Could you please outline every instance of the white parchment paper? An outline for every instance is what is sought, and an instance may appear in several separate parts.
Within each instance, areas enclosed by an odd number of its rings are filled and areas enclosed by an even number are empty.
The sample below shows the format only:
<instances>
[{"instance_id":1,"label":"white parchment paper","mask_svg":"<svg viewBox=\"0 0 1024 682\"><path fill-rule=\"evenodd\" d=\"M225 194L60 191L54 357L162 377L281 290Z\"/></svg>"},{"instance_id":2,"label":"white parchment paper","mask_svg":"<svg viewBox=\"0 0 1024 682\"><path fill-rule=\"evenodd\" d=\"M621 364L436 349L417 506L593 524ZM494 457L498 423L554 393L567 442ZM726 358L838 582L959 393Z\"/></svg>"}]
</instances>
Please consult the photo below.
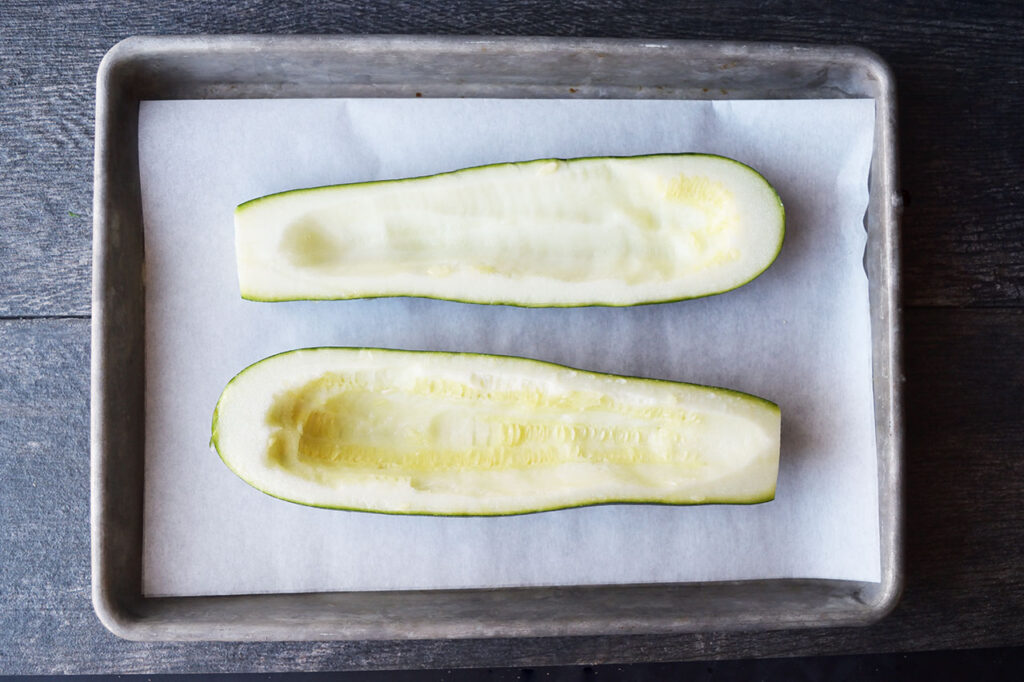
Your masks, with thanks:
<instances>
[{"instance_id":1,"label":"white parchment paper","mask_svg":"<svg viewBox=\"0 0 1024 682\"><path fill-rule=\"evenodd\" d=\"M356 100L172 101L142 102L139 136L146 251L146 447L143 585L147 595L195 595L305 591L623 583L798 577L879 580L880 572L867 284L862 264L874 111L871 100L685 102L654 101L360 99ZM782 460L776 501L756 506L675 507L614 505L504 518L419 518L318 510L271 499L236 478L209 448L211 414L223 386L246 365L287 348L342 345L484 352L527 356L587 369L731 387L777 401L783 414ZM736 291L702 300L631 308L523 309L412 299L271 303L243 302L236 282L232 213L236 204L264 194L299 187L427 174L498 161L686 151L722 154L751 164L777 188L787 208L787 236L779 259L763 276Z\"/></svg>"}]
</instances>

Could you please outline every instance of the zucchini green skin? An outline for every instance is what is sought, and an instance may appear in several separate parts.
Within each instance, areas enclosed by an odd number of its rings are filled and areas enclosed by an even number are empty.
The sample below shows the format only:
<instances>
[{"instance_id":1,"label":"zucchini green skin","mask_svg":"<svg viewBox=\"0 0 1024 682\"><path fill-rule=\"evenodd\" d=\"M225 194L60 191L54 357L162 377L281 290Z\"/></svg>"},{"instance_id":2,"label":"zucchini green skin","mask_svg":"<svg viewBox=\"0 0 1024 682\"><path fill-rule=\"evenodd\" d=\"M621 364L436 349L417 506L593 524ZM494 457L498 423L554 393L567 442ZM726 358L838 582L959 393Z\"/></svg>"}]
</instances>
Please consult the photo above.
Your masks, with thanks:
<instances>
[{"instance_id":1,"label":"zucchini green skin","mask_svg":"<svg viewBox=\"0 0 1024 682\"><path fill-rule=\"evenodd\" d=\"M285 356L312 351L371 351L378 354L425 355L495 359L526 363L537 366L572 371L582 375L620 379L639 384L678 386L709 390L758 405L779 415L778 405L764 398L732 389L627 375L587 371L556 363L516 356L502 356L489 354L434 351L413 351L367 347L338 347L302 348L281 352L253 363L238 373L228 382L213 412L211 427L211 446L226 467L245 482L268 496L295 504L323 509L403 516L478 517L513 516L585 507L618 504L640 504L666 506L698 506L719 504L742 505L759 504L775 500L776 482L762 494L745 497L709 497L698 502L691 501L679 502L655 498L639 499L634 497L619 499L606 499L518 509L510 511L476 511L472 512L405 509L393 510L364 506L313 503L261 488L247 479L224 453L221 448L219 428L222 405L229 388L247 372L263 364Z\"/></svg>"},{"instance_id":2,"label":"zucchini green skin","mask_svg":"<svg viewBox=\"0 0 1024 682\"><path fill-rule=\"evenodd\" d=\"M401 292L345 294L259 295L242 290L242 299L258 302L281 302L297 300L317 300L322 301L406 297L489 305L502 305L527 308L622 307L676 302L717 295L737 289L751 282L765 272L777 258L782 249L785 237L785 207L777 191L760 172L748 165L725 156L699 153L666 153L632 156L594 156L565 159L545 158L521 162L488 164L441 173L403 178L311 187L278 192L249 200L238 205L235 211L236 217L244 214L249 210L280 198L334 191L343 188L350 189L404 184L436 178L457 176L481 170L512 166L523 168L553 163L571 164L576 162L681 158L712 159L729 163L760 179L771 193L773 210L777 212L778 230L775 242L762 266L750 272L746 278L723 287L692 294L654 297L647 300L631 300L621 301L608 298L599 298L594 300L552 301L529 301L513 296L482 296L468 288L464 293L439 295L427 293L407 293Z\"/></svg>"}]
</instances>

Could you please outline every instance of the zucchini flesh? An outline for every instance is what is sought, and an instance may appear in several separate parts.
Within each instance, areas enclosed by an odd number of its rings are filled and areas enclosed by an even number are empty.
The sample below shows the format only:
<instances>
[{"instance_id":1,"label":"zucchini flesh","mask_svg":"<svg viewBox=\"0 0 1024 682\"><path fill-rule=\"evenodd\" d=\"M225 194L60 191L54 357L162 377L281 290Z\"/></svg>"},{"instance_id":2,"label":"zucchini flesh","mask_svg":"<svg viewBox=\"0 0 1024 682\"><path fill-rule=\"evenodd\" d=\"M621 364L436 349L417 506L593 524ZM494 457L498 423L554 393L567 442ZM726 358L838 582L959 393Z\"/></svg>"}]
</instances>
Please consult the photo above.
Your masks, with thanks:
<instances>
[{"instance_id":1,"label":"zucchini flesh","mask_svg":"<svg viewBox=\"0 0 1024 682\"><path fill-rule=\"evenodd\" d=\"M227 466L249 484L275 497L311 506L393 513L447 515L503 515L614 502L642 502L676 504L751 503L773 500L779 460L780 414L777 406L760 398L728 390L672 382L593 373L522 358L470 354L339 348L294 350L265 359L240 372L223 391L214 414L212 443Z\"/></svg>"},{"instance_id":2,"label":"zucchini flesh","mask_svg":"<svg viewBox=\"0 0 1024 682\"><path fill-rule=\"evenodd\" d=\"M242 297L253 300L338 299L386 296L418 296L471 302L539 306L626 305L693 298L731 290L755 278L773 262L782 245L785 215L777 193L760 174L739 162L712 155L679 154L632 157L603 157L496 164L425 177L294 190L245 202L235 212L237 266Z\"/></svg>"}]
</instances>

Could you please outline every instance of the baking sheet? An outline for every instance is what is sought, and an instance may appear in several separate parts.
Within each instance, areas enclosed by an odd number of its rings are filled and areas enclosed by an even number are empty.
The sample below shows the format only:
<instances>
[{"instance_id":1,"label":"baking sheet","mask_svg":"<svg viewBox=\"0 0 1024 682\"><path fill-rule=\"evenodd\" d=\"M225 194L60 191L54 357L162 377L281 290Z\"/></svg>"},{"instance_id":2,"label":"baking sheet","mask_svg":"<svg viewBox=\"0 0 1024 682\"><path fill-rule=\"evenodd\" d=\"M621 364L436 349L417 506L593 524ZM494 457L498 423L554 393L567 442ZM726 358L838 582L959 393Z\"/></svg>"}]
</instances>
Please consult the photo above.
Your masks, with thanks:
<instances>
[{"instance_id":1,"label":"baking sheet","mask_svg":"<svg viewBox=\"0 0 1024 682\"><path fill-rule=\"evenodd\" d=\"M862 265L874 111L872 100L746 101L353 99L142 102L139 137L146 247L147 378L143 590L149 597L274 592L665 582L800 577L879 581L880 570L867 282ZM312 345L349 345L503 353L533 357L588 369L720 385L759 394L780 404L783 416L782 461L776 502L754 506L689 508L615 505L507 518L435 518L399 517L310 509L269 498L235 477L208 448L210 416L223 385L241 368L276 351ZM760 169L779 191L787 208L787 239L779 259L763 276L737 291L703 300L621 309L602 308L533 310L411 299L266 304L240 300L235 277L232 218L234 205L256 196L297 187L425 174L498 161L697 150L731 156Z\"/></svg>"}]
</instances>

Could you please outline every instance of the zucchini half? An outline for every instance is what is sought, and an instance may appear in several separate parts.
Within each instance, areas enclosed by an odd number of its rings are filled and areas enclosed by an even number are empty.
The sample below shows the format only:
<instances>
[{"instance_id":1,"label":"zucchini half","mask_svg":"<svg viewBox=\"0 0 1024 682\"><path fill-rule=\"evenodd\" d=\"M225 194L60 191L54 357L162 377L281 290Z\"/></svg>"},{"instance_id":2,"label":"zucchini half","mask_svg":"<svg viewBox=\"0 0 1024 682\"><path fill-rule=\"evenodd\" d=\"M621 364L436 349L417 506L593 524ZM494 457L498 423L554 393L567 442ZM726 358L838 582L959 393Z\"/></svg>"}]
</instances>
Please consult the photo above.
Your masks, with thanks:
<instances>
[{"instance_id":1,"label":"zucchini half","mask_svg":"<svg viewBox=\"0 0 1024 682\"><path fill-rule=\"evenodd\" d=\"M755 278L773 262L782 246L785 213L778 194L760 174L739 162L719 156L691 154L601 157L495 164L424 177L303 189L270 195L241 204L235 211L236 256L242 298L263 301L409 296L525 306L631 305L694 298L732 290Z\"/></svg>"},{"instance_id":2,"label":"zucchini half","mask_svg":"<svg viewBox=\"0 0 1024 682\"><path fill-rule=\"evenodd\" d=\"M250 485L270 495L310 506L402 514L457 515L507 515L614 502L688 504L765 502L774 498L780 450L780 412L775 403L730 390L672 382L595 373L523 358L472 354L343 348L311 348L274 355L243 370L225 388L214 411L211 442L226 465Z\"/></svg>"}]
</instances>

